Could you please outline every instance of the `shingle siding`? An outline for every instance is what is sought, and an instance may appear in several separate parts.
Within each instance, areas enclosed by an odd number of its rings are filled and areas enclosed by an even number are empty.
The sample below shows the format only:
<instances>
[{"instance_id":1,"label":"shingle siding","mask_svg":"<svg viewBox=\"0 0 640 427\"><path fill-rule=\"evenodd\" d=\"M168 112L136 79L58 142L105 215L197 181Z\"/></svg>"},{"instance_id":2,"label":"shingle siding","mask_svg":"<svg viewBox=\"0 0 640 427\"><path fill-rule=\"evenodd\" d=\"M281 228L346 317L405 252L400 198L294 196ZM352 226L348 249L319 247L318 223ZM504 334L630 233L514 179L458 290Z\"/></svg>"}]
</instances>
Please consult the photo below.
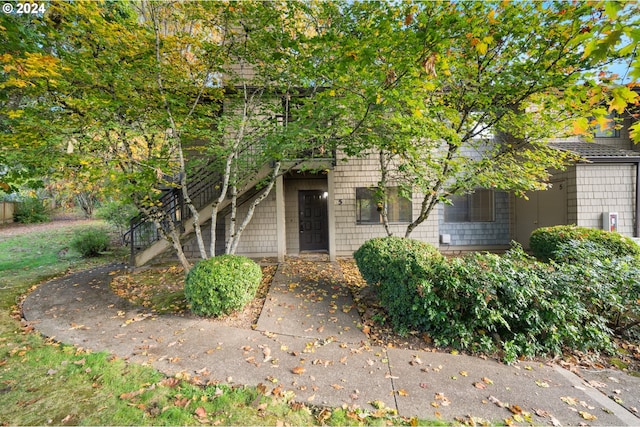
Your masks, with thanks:
<instances>
[{"instance_id":1,"label":"shingle siding","mask_svg":"<svg viewBox=\"0 0 640 427\"><path fill-rule=\"evenodd\" d=\"M376 155L371 154L367 156L349 159L346 163L339 158L334 171L335 187L334 201L336 226L336 251L339 256L350 255L362 245L368 239L385 236L386 232L382 224L370 224L362 225L356 224L356 187L376 187L381 177L379 169L379 165ZM413 231L410 237L434 244L438 244L438 207L427 220ZM404 236L408 224L391 224L390 229L394 235ZM413 218L418 217L420 210L420 195L414 193L412 197L413 203Z\"/></svg>"},{"instance_id":2,"label":"shingle siding","mask_svg":"<svg viewBox=\"0 0 640 427\"><path fill-rule=\"evenodd\" d=\"M635 187L636 166L632 164L616 163L600 163L596 164L580 164L575 167L576 184L575 203L575 223L580 226L596 228L602 228L602 213L607 212L617 212L619 216L618 232L627 235L633 235L633 231L635 215ZM570 204L570 214L572 208Z\"/></svg>"},{"instance_id":3,"label":"shingle siding","mask_svg":"<svg viewBox=\"0 0 640 427\"><path fill-rule=\"evenodd\" d=\"M275 189L273 189L267 197L256 208L252 219L243 232L236 253L238 254L257 257L262 256L274 256L277 252L276 216ZM238 208L237 221L238 221L238 227L245 217L250 205L257 196L256 196ZM229 231L229 227L231 216L228 214L225 218L226 229L225 240L230 238Z\"/></svg>"},{"instance_id":4,"label":"shingle siding","mask_svg":"<svg viewBox=\"0 0 640 427\"><path fill-rule=\"evenodd\" d=\"M440 234L449 234L451 237L451 246L479 246L508 245L511 239L510 206L508 193L496 191L494 196L495 220L490 222L472 222L448 223L444 221L444 206L439 216L439 224Z\"/></svg>"}]
</instances>

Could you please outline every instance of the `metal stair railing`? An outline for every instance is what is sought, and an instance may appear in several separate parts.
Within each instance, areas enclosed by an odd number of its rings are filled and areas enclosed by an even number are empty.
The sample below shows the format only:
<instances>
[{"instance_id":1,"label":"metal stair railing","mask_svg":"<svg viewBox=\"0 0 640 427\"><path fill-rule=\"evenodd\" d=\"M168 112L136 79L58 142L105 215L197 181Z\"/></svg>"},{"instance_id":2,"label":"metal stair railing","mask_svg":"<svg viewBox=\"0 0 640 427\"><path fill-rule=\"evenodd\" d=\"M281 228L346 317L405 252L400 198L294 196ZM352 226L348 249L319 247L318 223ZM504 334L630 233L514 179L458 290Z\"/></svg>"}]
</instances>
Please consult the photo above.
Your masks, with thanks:
<instances>
[{"instance_id":1,"label":"metal stair railing","mask_svg":"<svg viewBox=\"0 0 640 427\"><path fill-rule=\"evenodd\" d=\"M209 163L192 175L187 182L188 193L193 205L198 212L218 198L221 190L222 174L213 168L213 163ZM137 253L143 251L162 238L153 221L144 214L141 213L131 219L129 229L123 236L123 243L130 246L132 264ZM169 217L173 221L175 226L184 229L184 222L193 217L191 210L185 203L182 190L178 184L176 186L164 189L159 201L165 219L161 222L164 230L169 231ZM248 164L256 164L261 153L260 144L247 144L238 152ZM332 158L335 166L336 155L335 150L325 153L323 149L320 153L310 149L302 152L302 158L327 158L326 153ZM248 181L252 173L251 168L247 168L241 177L241 181Z\"/></svg>"},{"instance_id":2,"label":"metal stair railing","mask_svg":"<svg viewBox=\"0 0 640 427\"><path fill-rule=\"evenodd\" d=\"M220 194L223 174L213 168L213 161L191 175L187 182L187 187L190 199L196 210L200 211L215 200ZM153 221L144 214L140 213L130 221L130 227L123 237L123 243L131 247L131 261L135 260L135 255L149 247L162 238ZM184 222L193 217L191 211L184 201L182 190L178 184L174 187L164 189L159 201L165 219L162 222L162 226L165 231L169 230L169 217L173 220L175 226L183 228ZM261 153L261 144L248 143L241 147L237 154L248 164L256 164ZM241 181L246 181L251 176L251 168L247 168L241 177Z\"/></svg>"},{"instance_id":3,"label":"metal stair railing","mask_svg":"<svg viewBox=\"0 0 640 427\"><path fill-rule=\"evenodd\" d=\"M219 196L220 190L217 184L221 182L221 173L214 171L208 165L193 174L193 178L188 181L189 196L195 208L199 211ZM147 248L162 238L153 221L144 214L141 213L131 219L129 230L123 235L123 244L130 245L132 258L139 252ZM158 201L164 214L165 219L161 222L165 231L169 231L169 218L171 218L177 227L182 227L183 223L194 215L184 201L182 190L179 186L164 189L162 194Z\"/></svg>"}]
</instances>

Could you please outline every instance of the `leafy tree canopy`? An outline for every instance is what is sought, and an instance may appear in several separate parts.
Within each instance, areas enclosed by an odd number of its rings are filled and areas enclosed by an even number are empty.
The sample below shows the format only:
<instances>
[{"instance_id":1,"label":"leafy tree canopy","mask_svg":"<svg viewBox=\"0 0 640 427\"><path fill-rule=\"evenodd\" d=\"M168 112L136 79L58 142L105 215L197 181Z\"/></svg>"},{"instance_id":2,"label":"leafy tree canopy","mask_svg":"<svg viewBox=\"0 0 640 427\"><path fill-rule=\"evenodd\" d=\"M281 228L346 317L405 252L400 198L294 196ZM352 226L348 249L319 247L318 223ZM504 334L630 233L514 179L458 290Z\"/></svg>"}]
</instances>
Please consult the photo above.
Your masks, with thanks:
<instances>
[{"instance_id":1,"label":"leafy tree canopy","mask_svg":"<svg viewBox=\"0 0 640 427\"><path fill-rule=\"evenodd\" d=\"M183 155L203 150L223 168L235 135L250 145L260 140L262 159L282 160L310 145L321 151L339 147L351 156L373 151L380 155L384 186L391 180L423 196L421 215L408 227L407 234L426 219L435 205L449 196L481 186L519 192L543 188L550 168L561 168L572 158L547 146L549 138L589 134L595 126L608 124L608 112L627 113L639 97L631 86L615 86L605 67L615 61L628 61L633 80L640 75L637 48L640 38L638 4L619 2L477 2L188 2L55 2L48 3L46 13L32 16L4 14L0 17L0 108L0 175L5 187L30 177L71 175L79 187L96 183L122 196L152 205L160 185L176 185L172 179L189 171ZM285 101L258 112L249 103L264 93ZM223 120L219 113L232 88L239 103L227 105ZM273 127L263 118L278 113L287 126Z\"/></svg>"}]
</instances>

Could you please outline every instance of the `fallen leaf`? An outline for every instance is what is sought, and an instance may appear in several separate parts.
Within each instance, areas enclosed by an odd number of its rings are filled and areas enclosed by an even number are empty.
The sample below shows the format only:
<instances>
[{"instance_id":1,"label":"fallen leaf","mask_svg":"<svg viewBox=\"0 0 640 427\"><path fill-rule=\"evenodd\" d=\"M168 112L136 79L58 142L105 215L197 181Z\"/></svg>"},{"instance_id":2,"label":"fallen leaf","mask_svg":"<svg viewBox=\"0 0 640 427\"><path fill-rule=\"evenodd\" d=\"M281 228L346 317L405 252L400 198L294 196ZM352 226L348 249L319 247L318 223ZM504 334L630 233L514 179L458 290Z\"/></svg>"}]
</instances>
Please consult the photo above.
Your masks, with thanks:
<instances>
[{"instance_id":1,"label":"fallen leaf","mask_svg":"<svg viewBox=\"0 0 640 427\"><path fill-rule=\"evenodd\" d=\"M546 382L538 380L535 381L535 382L537 386L544 388L549 388L549 384Z\"/></svg>"},{"instance_id":2,"label":"fallen leaf","mask_svg":"<svg viewBox=\"0 0 640 427\"><path fill-rule=\"evenodd\" d=\"M176 398L175 402L174 400L174 405L179 407L186 408L191 401L192 400L186 397L185 397L183 398Z\"/></svg>"},{"instance_id":3,"label":"fallen leaf","mask_svg":"<svg viewBox=\"0 0 640 427\"><path fill-rule=\"evenodd\" d=\"M408 392L404 389L400 389L399 391L398 389L398 395L400 396L404 396L402 397L408 396Z\"/></svg>"},{"instance_id":4,"label":"fallen leaf","mask_svg":"<svg viewBox=\"0 0 640 427\"><path fill-rule=\"evenodd\" d=\"M291 372L294 374L299 375L301 375L305 373L305 368L300 366L295 366L297 367L292 368Z\"/></svg>"},{"instance_id":5,"label":"fallen leaf","mask_svg":"<svg viewBox=\"0 0 640 427\"><path fill-rule=\"evenodd\" d=\"M562 396L560 399L567 404L571 406L576 406L578 403L578 399L572 397L566 396Z\"/></svg>"},{"instance_id":6,"label":"fallen leaf","mask_svg":"<svg viewBox=\"0 0 640 427\"><path fill-rule=\"evenodd\" d=\"M500 407L505 407L506 405L500 401L500 400L493 396L489 396L488 400L492 403L493 403Z\"/></svg>"},{"instance_id":7,"label":"fallen leaf","mask_svg":"<svg viewBox=\"0 0 640 427\"><path fill-rule=\"evenodd\" d=\"M173 377L169 378L167 378L161 381L160 384L160 385L165 386L171 388L175 387L179 385L181 380L177 378Z\"/></svg>"},{"instance_id":8,"label":"fallen leaf","mask_svg":"<svg viewBox=\"0 0 640 427\"><path fill-rule=\"evenodd\" d=\"M438 401L441 406L448 406L452 403L451 402L444 394L444 393L439 392L441 393L435 393L435 400Z\"/></svg>"},{"instance_id":9,"label":"fallen leaf","mask_svg":"<svg viewBox=\"0 0 640 427\"><path fill-rule=\"evenodd\" d=\"M385 406L384 402L383 402L380 400L375 400L373 401L367 402L376 409L383 409Z\"/></svg>"},{"instance_id":10,"label":"fallen leaf","mask_svg":"<svg viewBox=\"0 0 640 427\"><path fill-rule=\"evenodd\" d=\"M140 390L132 391L134 392L123 393L119 396L121 400L129 400L133 398L134 397L141 395L146 390L142 389L138 389Z\"/></svg>"},{"instance_id":11,"label":"fallen leaf","mask_svg":"<svg viewBox=\"0 0 640 427\"><path fill-rule=\"evenodd\" d=\"M473 382L474 387L478 389L485 389L488 387L483 383L479 382L475 382L474 384Z\"/></svg>"},{"instance_id":12,"label":"fallen leaf","mask_svg":"<svg viewBox=\"0 0 640 427\"><path fill-rule=\"evenodd\" d=\"M523 410L520 406L516 405L511 405L509 408L510 411L514 414L522 414Z\"/></svg>"},{"instance_id":13,"label":"fallen leaf","mask_svg":"<svg viewBox=\"0 0 640 427\"><path fill-rule=\"evenodd\" d=\"M195 411L195 415L200 418L205 418L207 417L207 413L204 407L198 407Z\"/></svg>"},{"instance_id":14,"label":"fallen leaf","mask_svg":"<svg viewBox=\"0 0 640 427\"><path fill-rule=\"evenodd\" d=\"M593 421L593 420L597 420L597 417L585 411L579 411L579 413L583 419Z\"/></svg>"},{"instance_id":15,"label":"fallen leaf","mask_svg":"<svg viewBox=\"0 0 640 427\"><path fill-rule=\"evenodd\" d=\"M332 414L332 412L327 408L325 408L320 411L316 417L316 420L322 425L324 425L324 422L331 418Z\"/></svg>"}]
</instances>

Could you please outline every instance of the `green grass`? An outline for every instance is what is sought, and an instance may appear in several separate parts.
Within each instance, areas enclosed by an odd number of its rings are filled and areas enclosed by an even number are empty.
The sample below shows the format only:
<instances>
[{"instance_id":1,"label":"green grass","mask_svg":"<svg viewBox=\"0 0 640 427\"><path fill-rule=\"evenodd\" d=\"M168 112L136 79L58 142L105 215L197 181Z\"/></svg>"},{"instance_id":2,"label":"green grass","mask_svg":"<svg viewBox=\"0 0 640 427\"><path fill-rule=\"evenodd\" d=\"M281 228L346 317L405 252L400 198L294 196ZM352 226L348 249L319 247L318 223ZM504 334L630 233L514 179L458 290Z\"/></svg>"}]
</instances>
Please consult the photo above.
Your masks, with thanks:
<instances>
[{"instance_id":1,"label":"green grass","mask_svg":"<svg viewBox=\"0 0 640 427\"><path fill-rule=\"evenodd\" d=\"M315 408L291 402L291 395L262 387L232 387L225 384L200 384L197 378L168 378L151 367L132 364L104 352L94 353L45 339L30 327L22 325L17 304L32 287L48 279L117 259L113 256L100 258L84 259L70 248L69 242L85 225L58 230L0 239L0 425L317 425L364 425L407 424L414 421L384 414L364 416L339 408L331 409Z\"/></svg>"}]
</instances>

